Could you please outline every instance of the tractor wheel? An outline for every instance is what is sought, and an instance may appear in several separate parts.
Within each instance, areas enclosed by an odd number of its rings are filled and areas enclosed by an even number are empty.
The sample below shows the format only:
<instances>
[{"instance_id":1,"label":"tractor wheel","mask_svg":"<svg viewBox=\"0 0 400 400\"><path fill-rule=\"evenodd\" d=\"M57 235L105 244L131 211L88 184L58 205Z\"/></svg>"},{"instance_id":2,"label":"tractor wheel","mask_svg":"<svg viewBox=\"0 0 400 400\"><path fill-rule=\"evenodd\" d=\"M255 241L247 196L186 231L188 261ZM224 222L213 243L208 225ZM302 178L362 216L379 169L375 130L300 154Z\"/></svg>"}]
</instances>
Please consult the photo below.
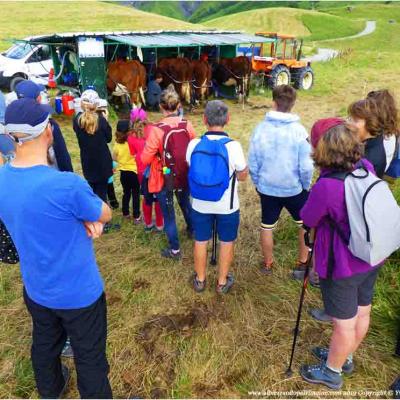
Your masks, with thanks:
<instances>
[{"instance_id":1,"label":"tractor wheel","mask_svg":"<svg viewBox=\"0 0 400 400\"><path fill-rule=\"evenodd\" d=\"M294 87L297 89L305 90L309 90L312 88L314 81L314 75L313 71L311 67L307 66L307 67L302 68L297 71L294 78Z\"/></svg>"},{"instance_id":2,"label":"tractor wheel","mask_svg":"<svg viewBox=\"0 0 400 400\"><path fill-rule=\"evenodd\" d=\"M289 69L284 65L278 65L271 71L270 76L268 80L268 86L272 89L273 89L278 86L283 85L289 85L291 81L291 78Z\"/></svg>"}]
</instances>

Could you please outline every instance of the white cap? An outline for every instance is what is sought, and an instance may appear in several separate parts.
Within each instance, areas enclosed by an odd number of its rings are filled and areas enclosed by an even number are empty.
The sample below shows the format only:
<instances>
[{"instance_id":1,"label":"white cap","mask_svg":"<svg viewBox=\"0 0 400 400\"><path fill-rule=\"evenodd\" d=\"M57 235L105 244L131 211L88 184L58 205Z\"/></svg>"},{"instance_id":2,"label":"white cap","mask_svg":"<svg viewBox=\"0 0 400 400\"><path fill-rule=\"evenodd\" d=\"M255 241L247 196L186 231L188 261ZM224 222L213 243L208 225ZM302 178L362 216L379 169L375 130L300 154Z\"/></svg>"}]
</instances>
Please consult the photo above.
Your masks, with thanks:
<instances>
[{"instance_id":1,"label":"white cap","mask_svg":"<svg viewBox=\"0 0 400 400\"><path fill-rule=\"evenodd\" d=\"M99 105L99 101L100 99L98 94L95 90L89 89L83 92L81 96L81 101L97 106Z\"/></svg>"}]
</instances>

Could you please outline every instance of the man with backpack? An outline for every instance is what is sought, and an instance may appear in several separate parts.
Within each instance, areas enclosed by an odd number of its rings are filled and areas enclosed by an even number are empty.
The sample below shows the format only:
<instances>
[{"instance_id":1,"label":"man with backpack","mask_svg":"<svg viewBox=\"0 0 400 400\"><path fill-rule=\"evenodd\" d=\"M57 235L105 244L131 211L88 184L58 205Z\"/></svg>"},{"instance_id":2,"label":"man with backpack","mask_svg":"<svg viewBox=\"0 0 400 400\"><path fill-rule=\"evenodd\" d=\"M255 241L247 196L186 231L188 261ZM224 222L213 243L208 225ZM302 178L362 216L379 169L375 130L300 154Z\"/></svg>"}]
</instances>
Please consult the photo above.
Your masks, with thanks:
<instances>
[{"instance_id":1,"label":"man with backpack","mask_svg":"<svg viewBox=\"0 0 400 400\"><path fill-rule=\"evenodd\" d=\"M174 192L186 223L188 236L192 238L191 209L187 177L188 167L186 160L186 152L189 142L196 136L193 127L189 121L183 119L179 114L180 101L179 96L172 85L163 91L160 98L160 109L165 117L158 123L153 125L146 142L141 158L144 165L150 165L149 192L156 194L164 217L164 229L168 238L169 246L160 252L163 257L177 260L181 258L180 246L175 216L174 201ZM153 187L154 180L160 183L156 193Z\"/></svg>"},{"instance_id":2,"label":"man with backpack","mask_svg":"<svg viewBox=\"0 0 400 400\"><path fill-rule=\"evenodd\" d=\"M215 229L220 241L219 270L216 291L220 294L226 294L234 283L233 275L229 271L233 258L234 242L237 237L240 216L238 195L236 181L243 181L247 178L248 170L244 154L240 143L231 139L225 131L225 127L229 121L228 107L221 100L215 100L207 103L203 119L208 131L199 139L193 140L188 146L186 158L189 165L189 184L192 197L192 218L195 237L194 252L195 273L193 280L193 287L197 293L205 290L206 284L207 245Z\"/></svg>"}]
</instances>

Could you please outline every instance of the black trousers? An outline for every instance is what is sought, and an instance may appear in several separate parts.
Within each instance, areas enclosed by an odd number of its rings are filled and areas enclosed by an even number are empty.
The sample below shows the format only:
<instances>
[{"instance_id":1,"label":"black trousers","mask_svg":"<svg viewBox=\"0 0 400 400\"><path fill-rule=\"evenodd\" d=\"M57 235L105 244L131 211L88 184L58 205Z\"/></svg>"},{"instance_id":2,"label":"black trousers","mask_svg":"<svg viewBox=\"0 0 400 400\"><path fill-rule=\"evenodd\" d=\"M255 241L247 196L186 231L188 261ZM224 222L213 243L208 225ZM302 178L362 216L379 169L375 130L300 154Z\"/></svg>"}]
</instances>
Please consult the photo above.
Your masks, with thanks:
<instances>
[{"instance_id":1,"label":"black trousers","mask_svg":"<svg viewBox=\"0 0 400 400\"><path fill-rule=\"evenodd\" d=\"M106 301L104 293L90 306L78 309L51 309L40 305L31 300L24 289L23 296L28 310L31 315L33 324L31 356L37 388L41 398L58 398L65 382L61 370L60 355L68 334L74 353L74 358L77 374L77 384L81 398L112 398L112 392L108 378L109 368L106 356L107 322L106 311Z\"/></svg>"},{"instance_id":2,"label":"black trousers","mask_svg":"<svg viewBox=\"0 0 400 400\"><path fill-rule=\"evenodd\" d=\"M119 205L118 201L116 197L115 190L113 182L107 184L107 195L110 206L114 209L119 207Z\"/></svg>"},{"instance_id":3,"label":"black trousers","mask_svg":"<svg viewBox=\"0 0 400 400\"><path fill-rule=\"evenodd\" d=\"M134 218L140 218L140 186L137 174L132 171L120 171L120 178L121 184L123 188L122 211L124 216L129 216L129 206L130 200L132 197L133 215Z\"/></svg>"},{"instance_id":4,"label":"black trousers","mask_svg":"<svg viewBox=\"0 0 400 400\"><path fill-rule=\"evenodd\" d=\"M102 182L89 182L89 184L93 190L94 193L102 200L106 203L107 203L107 196L108 182L106 181Z\"/></svg>"}]
</instances>

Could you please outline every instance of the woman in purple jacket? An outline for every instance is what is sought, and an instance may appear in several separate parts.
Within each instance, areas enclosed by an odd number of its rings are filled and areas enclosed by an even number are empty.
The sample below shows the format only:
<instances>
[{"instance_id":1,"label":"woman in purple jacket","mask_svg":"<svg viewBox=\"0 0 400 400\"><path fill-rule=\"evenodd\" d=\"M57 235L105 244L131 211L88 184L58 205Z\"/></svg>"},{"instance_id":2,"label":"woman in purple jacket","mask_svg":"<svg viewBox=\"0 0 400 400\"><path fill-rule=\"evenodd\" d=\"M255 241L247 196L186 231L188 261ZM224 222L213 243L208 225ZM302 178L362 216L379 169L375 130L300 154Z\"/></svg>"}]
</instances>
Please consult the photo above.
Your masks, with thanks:
<instances>
[{"instance_id":1,"label":"woman in purple jacket","mask_svg":"<svg viewBox=\"0 0 400 400\"><path fill-rule=\"evenodd\" d=\"M314 254L316 271L320 278L321 291L325 309L333 320L333 331L329 348L315 347L312 352L322 363L318 365L302 365L300 372L303 378L310 383L319 383L338 390L343 384L342 372L351 373L354 367L352 355L357 349L366 335L369 327L371 306L373 291L379 268L375 268L352 255L342 237L351 235L345 201L344 181L328 176L333 172L353 171L355 164L362 159L363 148L355 134L351 133L342 120L334 118L317 121L313 128L311 140L314 148L313 157L316 166L320 168L320 177L311 190L308 200L301 212L302 220L307 227L315 229L316 235ZM365 159L361 161L367 169L373 172L373 166Z\"/></svg>"}]
</instances>

